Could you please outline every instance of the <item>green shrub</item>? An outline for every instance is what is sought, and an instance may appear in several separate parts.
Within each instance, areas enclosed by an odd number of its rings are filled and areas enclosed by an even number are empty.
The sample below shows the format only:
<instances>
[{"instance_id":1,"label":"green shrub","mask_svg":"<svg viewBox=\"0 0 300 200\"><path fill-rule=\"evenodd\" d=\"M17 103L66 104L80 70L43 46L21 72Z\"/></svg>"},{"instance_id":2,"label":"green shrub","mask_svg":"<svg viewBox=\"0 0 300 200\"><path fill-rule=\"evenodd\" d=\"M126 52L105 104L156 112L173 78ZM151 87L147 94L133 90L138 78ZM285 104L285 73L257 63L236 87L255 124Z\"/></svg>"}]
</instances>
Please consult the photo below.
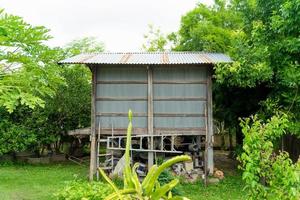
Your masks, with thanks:
<instances>
[{"instance_id":1,"label":"green shrub","mask_svg":"<svg viewBox=\"0 0 300 200\"><path fill-rule=\"evenodd\" d=\"M158 181L160 185L164 185L174 180L175 178L171 171L168 169L166 169L159 175L158 180ZM164 157L160 156L156 158L156 165L160 165L164 163ZM171 191L173 195L180 195L182 194L178 189L177 187L179 184L178 185L174 187Z\"/></svg>"},{"instance_id":2,"label":"green shrub","mask_svg":"<svg viewBox=\"0 0 300 200\"><path fill-rule=\"evenodd\" d=\"M74 181L68 182L67 184L62 190L55 194L58 200L102 200L107 196L112 193L112 190L110 186L102 182L91 182L76 180Z\"/></svg>"},{"instance_id":3,"label":"green shrub","mask_svg":"<svg viewBox=\"0 0 300 200\"><path fill-rule=\"evenodd\" d=\"M5 119L0 122L0 155L8 153L13 152L23 151L27 149L32 145L36 143L36 138L35 134L31 131L30 131L25 127L21 125L15 124L14 123L10 121Z\"/></svg>"},{"instance_id":4,"label":"green shrub","mask_svg":"<svg viewBox=\"0 0 300 200\"><path fill-rule=\"evenodd\" d=\"M171 171L167 169L165 170L159 175L158 180L158 181L160 185L164 185L174 180L175 178ZM178 189L176 185L171 191L173 195L180 195L182 194Z\"/></svg>"},{"instance_id":5,"label":"green shrub","mask_svg":"<svg viewBox=\"0 0 300 200\"><path fill-rule=\"evenodd\" d=\"M300 200L300 162L293 164L287 152L278 152L274 145L285 133L285 131L288 126L288 120L285 114L282 115L276 115L269 119L266 123L254 116L253 118L247 118L241 122L242 130L245 136L244 140L243 149L244 151L239 158L241 162L241 168L243 171L243 179L246 183L246 187L249 189L250 193L249 199L285 200Z\"/></svg>"}]
</instances>

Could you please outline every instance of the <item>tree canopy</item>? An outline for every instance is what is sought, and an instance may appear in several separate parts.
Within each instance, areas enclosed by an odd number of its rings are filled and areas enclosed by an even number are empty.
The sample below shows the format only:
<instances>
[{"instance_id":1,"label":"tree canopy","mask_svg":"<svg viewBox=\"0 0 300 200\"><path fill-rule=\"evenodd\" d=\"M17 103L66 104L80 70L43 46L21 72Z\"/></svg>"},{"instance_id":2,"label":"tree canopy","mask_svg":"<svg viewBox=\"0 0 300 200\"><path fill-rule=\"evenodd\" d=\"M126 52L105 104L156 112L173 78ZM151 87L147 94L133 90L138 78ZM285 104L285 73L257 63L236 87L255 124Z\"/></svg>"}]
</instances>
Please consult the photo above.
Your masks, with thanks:
<instances>
[{"instance_id":1,"label":"tree canopy","mask_svg":"<svg viewBox=\"0 0 300 200\"><path fill-rule=\"evenodd\" d=\"M220 120L224 120L228 128L238 130L237 136L244 136L243 145L243 152L240 157L243 178L250 191L250 199L299 199L299 170L300 162L293 163L288 153L280 151L279 145L287 134L293 134L300 137L300 98L299 94L300 76L300 42L299 38L300 28L300 0L274 0L270 1L258 0L217 0L213 6L208 6L200 4L194 9L182 17L180 30L176 33L178 45L175 50L219 51L229 54L234 61L230 64L220 64L214 67L214 116ZM255 117L242 119L239 127L239 119L250 116L255 114Z\"/></svg>"},{"instance_id":2,"label":"tree canopy","mask_svg":"<svg viewBox=\"0 0 300 200\"><path fill-rule=\"evenodd\" d=\"M44 148L49 148L51 144L55 146L54 148L59 148L60 142L65 137L68 130L90 126L90 111L91 73L89 69L83 66L77 65L59 66L57 62L67 57L73 56L85 52L99 52L104 50L104 44L93 37L88 37L75 40L69 43L64 47L51 48L44 43L52 37L49 34L49 30L44 27L38 26L33 26L27 23L20 17L8 14L1 10L0 15L0 57L1 61L0 66L0 136L1 143L0 148L0 154L16 151L19 151L30 148L38 153Z\"/></svg>"},{"instance_id":3,"label":"tree canopy","mask_svg":"<svg viewBox=\"0 0 300 200\"><path fill-rule=\"evenodd\" d=\"M234 0L230 1L222 0L217 0L213 6L208 6L200 4L194 9L182 17L180 29L177 33L177 45L173 50L206 51L212 51L223 52L229 54L235 62L233 64L219 65L215 66L215 87L216 113L219 109L223 113L231 114L235 110L242 111L244 107L249 107L253 101L253 107L246 111L245 115L236 113L233 115L236 122L238 117L253 114L259 110L263 110L265 114L271 114L265 111L274 111L279 109L287 111L292 119L291 132L295 133L299 133L300 96L299 97L300 72L299 68L300 50L299 40L300 24L300 2L292 0L276 0L272 1L254 0ZM238 93L237 97L233 94L232 98L236 98L230 104L235 104L238 108L230 107L230 111L223 107L231 93ZM238 106L235 102L239 102L242 106ZM223 114L221 118L226 118ZM243 106L243 102L247 104Z\"/></svg>"},{"instance_id":4,"label":"tree canopy","mask_svg":"<svg viewBox=\"0 0 300 200\"><path fill-rule=\"evenodd\" d=\"M31 108L38 106L44 107L45 103L43 98L48 97L52 97L55 95L56 89L59 85L64 83L63 78L60 73L62 68L57 65L57 60L61 58L60 52L56 49L47 46L43 43L52 37L48 34L49 30L41 26L33 26L27 23L20 17L8 14L7 14L2 10L0 10L0 64L0 105L5 107L10 113L20 105L25 105Z\"/></svg>"}]
</instances>

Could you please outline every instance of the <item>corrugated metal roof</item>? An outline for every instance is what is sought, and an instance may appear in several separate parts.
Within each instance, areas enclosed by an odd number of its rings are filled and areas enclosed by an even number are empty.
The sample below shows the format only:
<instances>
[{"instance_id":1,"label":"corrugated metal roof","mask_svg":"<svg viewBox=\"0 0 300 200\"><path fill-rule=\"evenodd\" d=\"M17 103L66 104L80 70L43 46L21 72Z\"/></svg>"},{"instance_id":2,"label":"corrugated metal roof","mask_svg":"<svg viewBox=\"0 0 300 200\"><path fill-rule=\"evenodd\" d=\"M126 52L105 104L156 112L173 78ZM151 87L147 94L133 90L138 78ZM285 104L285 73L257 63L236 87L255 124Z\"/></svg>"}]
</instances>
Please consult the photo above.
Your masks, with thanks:
<instances>
[{"instance_id":1,"label":"corrugated metal roof","mask_svg":"<svg viewBox=\"0 0 300 200\"><path fill-rule=\"evenodd\" d=\"M82 54L60 61L59 64L155 64L208 64L225 63L232 62L231 58L225 54L219 53L190 52L129 52L127 53L100 53Z\"/></svg>"}]
</instances>

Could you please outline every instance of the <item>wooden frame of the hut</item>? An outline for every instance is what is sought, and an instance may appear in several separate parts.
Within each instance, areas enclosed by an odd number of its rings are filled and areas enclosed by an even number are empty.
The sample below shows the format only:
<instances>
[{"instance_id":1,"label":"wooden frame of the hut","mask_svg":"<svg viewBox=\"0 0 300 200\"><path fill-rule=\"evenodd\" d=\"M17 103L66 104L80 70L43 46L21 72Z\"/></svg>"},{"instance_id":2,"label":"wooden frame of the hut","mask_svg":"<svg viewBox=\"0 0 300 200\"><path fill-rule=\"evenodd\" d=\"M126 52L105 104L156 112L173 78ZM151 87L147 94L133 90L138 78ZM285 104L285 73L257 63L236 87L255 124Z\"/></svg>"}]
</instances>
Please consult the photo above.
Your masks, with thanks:
<instances>
[{"instance_id":1,"label":"wooden frame of the hut","mask_svg":"<svg viewBox=\"0 0 300 200\"><path fill-rule=\"evenodd\" d=\"M91 135L90 180L95 175L97 167L101 166L99 156L113 156L112 151L117 150L124 150L123 144L125 139L126 129L128 122L127 113L130 108L133 112L133 137L136 141L136 146L131 150L148 154L148 166L152 165L156 153L178 154L183 152L176 148L181 145L185 145L184 138L189 139L188 145L198 145L200 158L195 165L202 166L206 174L213 172L213 127L212 104L212 72L213 64L231 62L230 58L224 54L195 52L163 52L161 53L113 53L83 54L61 61L60 64L85 64L92 70L92 88ZM99 150L103 141L110 153L100 154ZM110 170L114 166L112 157L112 163Z\"/></svg>"}]
</instances>

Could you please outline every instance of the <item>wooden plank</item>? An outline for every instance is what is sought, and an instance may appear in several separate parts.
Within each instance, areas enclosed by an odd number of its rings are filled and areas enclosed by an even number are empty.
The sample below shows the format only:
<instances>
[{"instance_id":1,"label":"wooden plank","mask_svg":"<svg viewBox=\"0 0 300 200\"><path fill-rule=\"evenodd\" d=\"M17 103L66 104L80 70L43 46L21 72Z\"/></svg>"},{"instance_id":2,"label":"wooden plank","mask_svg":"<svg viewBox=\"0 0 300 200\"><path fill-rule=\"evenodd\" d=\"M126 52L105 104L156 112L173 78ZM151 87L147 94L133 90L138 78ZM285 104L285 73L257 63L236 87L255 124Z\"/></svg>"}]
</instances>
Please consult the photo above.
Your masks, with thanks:
<instances>
[{"instance_id":1,"label":"wooden plank","mask_svg":"<svg viewBox=\"0 0 300 200\"><path fill-rule=\"evenodd\" d=\"M98 97L97 96L96 101L146 101L149 99L146 97Z\"/></svg>"},{"instance_id":2,"label":"wooden plank","mask_svg":"<svg viewBox=\"0 0 300 200\"><path fill-rule=\"evenodd\" d=\"M154 133L155 135L166 134L178 134L186 136L191 135L199 135L203 136L207 134L206 133L205 128L162 128L156 127L158 128L154 128Z\"/></svg>"},{"instance_id":3,"label":"wooden plank","mask_svg":"<svg viewBox=\"0 0 300 200\"><path fill-rule=\"evenodd\" d=\"M196 81L177 80L176 80L161 80L157 81L153 81L153 84L207 84L207 82L206 80ZM147 84L147 81L143 81L125 80L117 80L105 81L101 80L103 81L97 81L97 84Z\"/></svg>"},{"instance_id":4,"label":"wooden plank","mask_svg":"<svg viewBox=\"0 0 300 200\"><path fill-rule=\"evenodd\" d=\"M178 151L162 150L154 150L156 149L152 150L144 149L139 149L131 148L131 151L142 152L148 152L149 155L149 153L153 154L154 152L159 153L174 153L179 154L183 153L182 151ZM107 148L110 150L124 150L127 148Z\"/></svg>"},{"instance_id":5,"label":"wooden plank","mask_svg":"<svg viewBox=\"0 0 300 200\"><path fill-rule=\"evenodd\" d=\"M157 81L153 81L153 84L207 84L207 80L198 81L194 81L178 80L161 80Z\"/></svg>"},{"instance_id":6,"label":"wooden plank","mask_svg":"<svg viewBox=\"0 0 300 200\"><path fill-rule=\"evenodd\" d=\"M147 84L147 81L142 81L126 80L113 80L111 81L97 81L97 84Z\"/></svg>"},{"instance_id":7,"label":"wooden plank","mask_svg":"<svg viewBox=\"0 0 300 200\"><path fill-rule=\"evenodd\" d=\"M205 101L208 99L205 97L156 97L152 100L157 101Z\"/></svg>"},{"instance_id":8,"label":"wooden plank","mask_svg":"<svg viewBox=\"0 0 300 200\"><path fill-rule=\"evenodd\" d=\"M84 128L80 129L77 129L68 131L67 134L71 136L82 135L90 135L91 133L91 129L89 128Z\"/></svg>"},{"instance_id":9,"label":"wooden plank","mask_svg":"<svg viewBox=\"0 0 300 200\"><path fill-rule=\"evenodd\" d=\"M95 125L96 121L95 122L96 115L95 117L96 109L96 103L95 99L96 95L96 74L97 76L96 70L97 70L96 66L91 66L92 72L92 84L91 103L91 133L90 137L91 143L90 162L89 180L92 181L95 173L96 171L96 127Z\"/></svg>"},{"instance_id":10,"label":"wooden plank","mask_svg":"<svg viewBox=\"0 0 300 200\"><path fill-rule=\"evenodd\" d=\"M147 128L140 128L134 127L132 133L133 131L133 135L136 135L147 134ZM127 128L123 127L125 128L114 128L114 135L126 135L127 131ZM107 135L111 136L111 128L101 128L101 135Z\"/></svg>"},{"instance_id":11,"label":"wooden plank","mask_svg":"<svg viewBox=\"0 0 300 200\"><path fill-rule=\"evenodd\" d=\"M153 135L153 70L151 66L149 66L147 67L148 75L148 87L147 91L148 95L148 133L149 135ZM154 162L154 156L153 152L148 152L148 169L149 169L153 166ZM151 147L148 149L153 149L153 138L151 138L148 144Z\"/></svg>"},{"instance_id":12,"label":"wooden plank","mask_svg":"<svg viewBox=\"0 0 300 200\"><path fill-rule=\"evenodd\" d=\"M157 128L153 128L153 133L156 135L167 134L171 134L190 135L202 135L200 136L206 135L206 133L205 128L165 128L155 127ZM132 131L134 135L144 135L148 133L148 130L144 128L133 128L133 131ZM116 128L118 129L114 129L114 135L126 135L126 128ZM101 135L110 136L111 136L111 128L101 128Z\"/></svg>"},{"instance_id":13,"label":"wooden plank","mask_svg":"<svg viewBox=\"0 0 300 200\"><path fill-rule=\"evenodd\" d=\"M171 134L188 135L199 135L203 136L207 134L206 133L205 128L164 128L156 127L158 128L153 128L153 135ZM136 135L147 135L148 133L148 129L144 128L133 128L133 134ZM116 128L118 129L114 129L114 135L125 136L126 136L126 128ZM111 128L101 128L101 135L110 136L111 136Z\"/></svg>"},{"instance_id":14,"label":"wooden plank","mask_svg":"<svg viewBox=\"0 0 300 200\"><path fill-rule=\"evenodd\" d=\"M205 101L208 99L205 97L157 97L152 100L154 101ZM97 96L96 101L146 101L149 99L146 97L98 97Z\"/></svg>"},{"instance_id":15,"label":"wooden plank","mask_svg":"<svg viewBox=\"0 0 300 200\"><path fill-rule=\"evenodd\" d=\"M96 116L101 116L116 117L128 117L128 113L112 112L100 112L96 113ZM133 112L133 117L146 117L148 116L147 113L139 113Z\"/></svg>"},{"instance_id":16,"label":"wooden plank","mask_svg":"<svg viewBox=\"0 0 300 200\"><path fill-rule=\"evenodd\" d=\"M205 114L195 113L154 113L154 117L206 117L206 115Z\"/></svg>"},{"instance_id":17,"label":"wooden plank","mask_svg":"<svg viewBox=\"0 0 300 200\"><path fill-rule=\"evenodd\" d=\"M153 116L156 117L206 117L206 115L205 114L197 113L154 113ZM97 115L95 116L100 116L117 117L127 117L128 115L128 113L122 112L124 113L118 112L99 112L95 114ZM149 115L146 113L133 113L133 116L136 117L146 117Z\"/></svg>"},{"instance_id":18,"label":"wooden plank","mask_svg":"<svg viewBox=\"0 0 300 200\"><path fill-rule=\"evenodd\" d=\"M142 140L145 139L149 139L150 136L149 135L145 135L141 134L142 135L134 135L130 137L134 140L135 140L135 143L138 144L137 142L139 142L141 138ZM162 134L158 135L153 135L154 138L158 138L160 141L162 137L163 139L164 137L164 139L169 137L170 138L178 136L182 136L181 134L177 135L178 134ZM126 140L127 136L126 135L122 136L123 135L119 136L111 136L106 138L111 141L112 140L118 140L119 143L119 140ZM181 143L185 145L187 144L191 144L191 142L187 142L185 143ZM121 145L116 145L114 146L109 146L112 147L119 146ZM158 147L157 147L157 149L162 149ZM140 142L139 145L141 144ZM142 147L141 149L143 149Z\"/></svg>"}]
</instances>

